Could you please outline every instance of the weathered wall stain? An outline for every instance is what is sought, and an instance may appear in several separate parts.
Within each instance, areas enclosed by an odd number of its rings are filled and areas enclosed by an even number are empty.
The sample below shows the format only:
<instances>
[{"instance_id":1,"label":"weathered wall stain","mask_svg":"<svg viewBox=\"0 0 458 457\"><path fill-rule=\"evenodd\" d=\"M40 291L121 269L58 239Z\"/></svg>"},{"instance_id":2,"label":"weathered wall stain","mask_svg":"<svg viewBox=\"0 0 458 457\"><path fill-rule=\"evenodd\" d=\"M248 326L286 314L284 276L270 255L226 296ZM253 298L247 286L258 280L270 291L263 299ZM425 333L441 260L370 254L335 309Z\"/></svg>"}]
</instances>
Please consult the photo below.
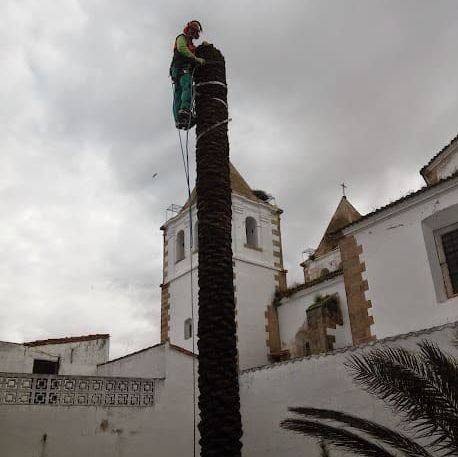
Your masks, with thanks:
<instances>
[{"instance_id":1,"label":"weathered wall stain","mask_svg":"<svg viewBox=\"0 0 458 457\"><path fill-rule=\"evenodd\" d=\"M102 421L100 425L100 429L102 432L106 432L108 428L109 424L108 420L106 419L102 420Z\"/></svg>"}]
</instances>

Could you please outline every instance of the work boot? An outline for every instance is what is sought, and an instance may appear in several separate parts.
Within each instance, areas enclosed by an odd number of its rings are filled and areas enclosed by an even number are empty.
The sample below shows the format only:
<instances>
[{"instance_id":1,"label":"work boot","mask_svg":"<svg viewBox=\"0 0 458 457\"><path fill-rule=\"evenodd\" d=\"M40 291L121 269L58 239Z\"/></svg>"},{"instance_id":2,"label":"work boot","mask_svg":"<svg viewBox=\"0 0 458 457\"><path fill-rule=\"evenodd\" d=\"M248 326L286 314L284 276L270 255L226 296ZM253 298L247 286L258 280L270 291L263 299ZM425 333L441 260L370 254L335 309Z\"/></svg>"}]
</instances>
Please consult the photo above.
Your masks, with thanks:
<instances>
[{"instance_id":1,"label":"work boot","mask_svg":"<svg viewBox=\"0 0 458 457\"><path fill-rule=\"evenodd\" d=\"M175 126L179 129L187 130L193 127L196 123L196 119L189 109L180 109L178 113L178 120Z\"/></svg>"}]
</instances>

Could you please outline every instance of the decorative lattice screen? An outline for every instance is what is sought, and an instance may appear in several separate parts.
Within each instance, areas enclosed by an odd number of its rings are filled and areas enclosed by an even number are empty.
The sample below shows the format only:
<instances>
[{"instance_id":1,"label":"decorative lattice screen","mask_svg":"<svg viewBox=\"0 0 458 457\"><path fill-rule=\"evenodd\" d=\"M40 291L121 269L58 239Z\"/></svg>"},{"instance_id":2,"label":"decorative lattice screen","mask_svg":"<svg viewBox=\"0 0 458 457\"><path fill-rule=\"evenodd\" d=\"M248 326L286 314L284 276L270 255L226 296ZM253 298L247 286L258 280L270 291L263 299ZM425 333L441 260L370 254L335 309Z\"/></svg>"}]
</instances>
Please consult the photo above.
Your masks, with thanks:
<instances>
[{"instance_id":1,"label":"decorative lattice screen","mask_svg":"<svg viewBox=\"0 0 458 457\"><path fill-rule=\"evenodd\" d=\"M149 407L154 404L154 379L107 377L48 375L39 375L8 373L0 373L0 405L39 405L72 406Z\"/></svg>"}]
</instances>

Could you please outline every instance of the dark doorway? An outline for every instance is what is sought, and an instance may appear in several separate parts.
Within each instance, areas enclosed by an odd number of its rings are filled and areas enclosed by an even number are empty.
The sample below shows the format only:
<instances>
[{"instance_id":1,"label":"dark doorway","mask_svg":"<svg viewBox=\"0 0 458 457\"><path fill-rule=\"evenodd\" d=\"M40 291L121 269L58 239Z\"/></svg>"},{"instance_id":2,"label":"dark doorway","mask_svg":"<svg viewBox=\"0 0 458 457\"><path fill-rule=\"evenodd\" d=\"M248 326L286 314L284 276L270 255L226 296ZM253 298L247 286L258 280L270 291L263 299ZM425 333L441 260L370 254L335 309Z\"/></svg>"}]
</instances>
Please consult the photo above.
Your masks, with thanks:
<instances>
[{"instance_id":1,"label":"dark doorway","mask_svg":"<svg viewBox=\"0 0 458 457\"><path fill-rule=\"evenodd\" d=\"M36 374L58 374L59 365L58 361L50 361L46 360L34 359L33 369L33 373Z\"/></svg>"}]
</instances>

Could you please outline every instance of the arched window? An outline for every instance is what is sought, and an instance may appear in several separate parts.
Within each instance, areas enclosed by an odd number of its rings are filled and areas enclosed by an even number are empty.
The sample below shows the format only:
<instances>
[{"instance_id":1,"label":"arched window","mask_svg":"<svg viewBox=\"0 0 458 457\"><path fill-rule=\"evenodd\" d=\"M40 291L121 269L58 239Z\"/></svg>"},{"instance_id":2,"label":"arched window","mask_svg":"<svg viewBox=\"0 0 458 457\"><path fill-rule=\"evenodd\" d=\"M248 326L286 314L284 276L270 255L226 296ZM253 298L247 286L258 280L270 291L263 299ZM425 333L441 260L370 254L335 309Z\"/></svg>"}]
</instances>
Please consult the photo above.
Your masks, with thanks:
<instances>
[{"instance_id":1,"label":"arched window","mask_svg":"<svg viewBox=\"0 0 458 457\"><path fill-rule=\"evenodd\" d=\"M184 339L188 339L192 337L193 331L192 319L190 318L189 318L185 320L184 325Z\"/></svg>"},{"instance_id":2,"label":"arched window","mask_svg":"<svg viewBox=\"0 0 458 457\"><path fill-rule=\"evenodd\" d=\"M185 257L185 247L184 236L184 232L185 231L181 230L177 233L176 240L176 262L178 262L184 259Z\"/></svg>"},{"instance_id":3,"label":"arched window","mask_svg":"<svg viewBox=\"0 0 458 457\"><path fill-rule=\"evenodd\" d=\"M256 220L252 217L247 217L245 221L246 229L246 243L247 247L256 248L258 247L258 243L257 228Z\"/></svg>"}]
</instances>

